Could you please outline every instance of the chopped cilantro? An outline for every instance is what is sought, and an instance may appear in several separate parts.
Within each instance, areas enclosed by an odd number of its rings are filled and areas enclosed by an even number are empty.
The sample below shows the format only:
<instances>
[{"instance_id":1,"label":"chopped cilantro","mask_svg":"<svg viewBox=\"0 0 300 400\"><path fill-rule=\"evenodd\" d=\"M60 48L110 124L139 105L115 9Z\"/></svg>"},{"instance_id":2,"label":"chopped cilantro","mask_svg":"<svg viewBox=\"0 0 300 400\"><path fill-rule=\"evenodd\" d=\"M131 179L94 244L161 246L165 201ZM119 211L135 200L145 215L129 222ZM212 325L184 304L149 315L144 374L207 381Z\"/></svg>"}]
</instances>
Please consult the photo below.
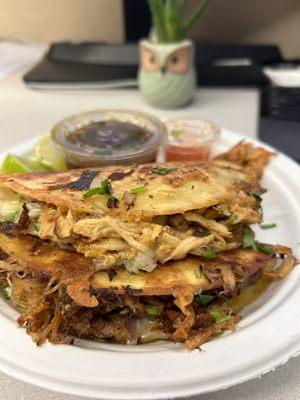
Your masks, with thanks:
<instances>
[{"instance_id":1,"label":"chopped cilantro","mask_svg":"<svg viewBox=\"0 0 300 400\"><path fill-rule=\"evenodd\" d=\"M258 250L267 254L273 254L274 251L272 251L274 250L262 244L257 244L257 248Z\"/></svg>"},{"instance_id":2,"label":"chopped cilantro","mask_svg":"<svg viewBox=\"0 0 300 400\"><path fill-rule=\"evenodd\" d=\"M226 315L222 314L218 308L213 308L209 310L210 315L213 317L214 317L216 323L221 323L226 321L230 319L230 317Z\"/></svg>"},{"instance_id":3,"label":"chopped cilantro","mask_svg":"<svg viewBox=\"0 0 300 400\"><path fill-rule=\"evenodd\" d=\"M148 189L144 186L146 185L138 185L133 187L129 190L133 193L139 193L144 191Z\"/></svg>"},{"instance_id":4,"label":"chopped cilantro","mask_svg":"<svg viewBox=\"0 0 300 400\"><path fill-rule=\"evenodd\" d=\"M271 229L277 227L277 224L275 223L272 223L268 224L262 224L261 223L260 228L264 230L269 229Z\"/></svg>"},{"instance_id":5,"label":"chopped cilantro","mask_svg":"<svg viewBox=\"0 0 300 400\"><path fill-rule=\"evenodd\" d=\"M257 249L256 243L255 243L254 239L254 235L252 231L249 226L245 226L243 230L243 248L251 248L256 251Z\"/></svg>"},{"instance_id":6,"label":"chopped cilantro","mask_svg":"<svg viewBox=\"0 0 300 400\"><path fill-rule=\"evenodd\" d=\"M99 194L97 195L102 195L106 196L109 200L116 200L116 198L114 195L110 182L106 179L102 181L99 187L97 187L90 189L86 192L83 195L84 198L90 197Z\"/></svg>"},{"instance_id":7,"label":"chopped cilantro","mask_svg":"<svg viewBox=\"0 0 300 400\"><path fill-rule=\"evenodd\" d=\"M196 296L195 295L195 299L198 304L207 304L213 300L214 298L214 296L205 294L201 294L201 293Z\"/></svg>"},{"instance_id":8,"label":"chopped cilantro","mask_svg":"<svg viewBox=\"0 0 300 400\"><path fill-rule=\"evenodd\" d=\"M204 258L208 258L209 259L213 258L217 256L216 252L208 246L206 246L201 249L201 254Z\"/></svg>"},{"instance_id":9,"label":"chopped cilantro","mask_svg":"<svg viewBox=\"0 0 300 400\"><path fill-rule=\"evenodd\" d=\"M0 293L4 298L6 300L10 300L11 297L7 290L1 282L0 283Z\"/></svg>"},{"instance_id":10,"label":"chopped cilantro","mask_svg":"<svg viewBox=\"0 0 300 400\"><path fill-rule=\"evenodd\" d=\"M221 203L218 207L218 208L225 216L230 217L231 215L231 214L226 204L225 203Z\"/></svg>"},{"instance_id":11,"label":"chopped cilantro","mask_svg":"<svg viewBox=\"0 0 300 400\"><path fill-rule=\"evenodd\" d=\"M172 171L176 170L177 168L173 167L175 168L159 167L157 167L153 169L152 172L157 173L163 175L165 175Z\"/></svg>"},{"instance_id":12,"label":"chopped cilantro","mask_svg":"<svg viewBox=\"0 0 300 400\"><path fill-rule=\"evenodd\" d=\"M148 306L145 306L146 311L148 315L152 316L156 316L159 315L159 310L157 306L150 305L146 305Z\"/></svg>"},{"instance_id":13,"label":"chopped cilantro","mask_svg":"<svg viewBox=\"0 0 300 400\"><path fill-rule=\"evenodd\" d=\"M171 133L172 136L177 138L178 137L182 134L182 131L178 130L172 130Z\"/></svg>"},{"instance_id":14,"label":"chopped cilantro","mask_svg":"<svg viewBox=\"0 0 300 400\"><path fill-rule=\"evenodd\" d=\"M239 220L239 217L236 215L232 214L231 216L227 218L224 222L227 224L231 224L231 223L233 224Z\"/></svg>"}]
</instances>

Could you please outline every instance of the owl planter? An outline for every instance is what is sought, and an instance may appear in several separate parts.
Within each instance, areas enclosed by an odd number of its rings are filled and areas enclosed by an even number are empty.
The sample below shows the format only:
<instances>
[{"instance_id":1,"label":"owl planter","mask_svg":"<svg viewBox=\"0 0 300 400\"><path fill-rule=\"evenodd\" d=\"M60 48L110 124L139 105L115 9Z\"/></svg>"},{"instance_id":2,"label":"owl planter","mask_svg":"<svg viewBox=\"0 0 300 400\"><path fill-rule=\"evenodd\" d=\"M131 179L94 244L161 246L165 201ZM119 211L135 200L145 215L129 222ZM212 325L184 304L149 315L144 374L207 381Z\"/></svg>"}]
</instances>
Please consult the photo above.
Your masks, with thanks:
<instances>
[{"instance_id":1,"label":"owl planter","mask_svg":"<svg viewBox=\"0 0 300 400\"><path fill-rule=\"evenodd\" d=\"M192 41L186 40L176 43L161 44L144 40L140 42L140 64L138 77L140 90L145 99L154 106L161 108L177 108L187 105L193 97L196 86L196 75L194 65L194 51Z\"/></svg>"}]
</instances>

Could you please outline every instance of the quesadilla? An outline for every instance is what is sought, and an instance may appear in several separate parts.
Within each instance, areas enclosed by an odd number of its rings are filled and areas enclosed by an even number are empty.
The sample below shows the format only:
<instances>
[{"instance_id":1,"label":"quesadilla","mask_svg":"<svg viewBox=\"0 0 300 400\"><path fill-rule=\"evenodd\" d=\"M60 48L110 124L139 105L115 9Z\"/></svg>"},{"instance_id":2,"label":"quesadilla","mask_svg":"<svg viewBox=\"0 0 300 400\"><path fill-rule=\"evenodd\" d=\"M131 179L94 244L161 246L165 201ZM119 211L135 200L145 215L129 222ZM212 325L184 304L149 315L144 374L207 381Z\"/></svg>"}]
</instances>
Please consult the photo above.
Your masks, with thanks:
<instances>
[{"instance_id":1,"label":"quesadilla","mask_svg":"<svg viewBox=\"0 0 300 400\"><path fill-rule=\"evenodd\" d=\"M251 224L260 222L262 218L260 203L264 189L259 186L255 173L249 169L245 172L243 167L220 160L206 164L197 163L173 164L153 164L123 167L106 167L88 170L76 170L59 173L41 173L0 176L0 232L12 234L19 233L32 235L85 255L92 259L98 270L108 270L112 268L124 268L133 274L141 270L151 272L160 264L173 260L184 259L188 254L210 258L220 252L241 247L244 228Z\"/></svg>"},{"instance_id":2,"label":"quesadilla","mask_svg":"<svg viewBox=\"0 0 300 400\"><path fill-rule=\"evenodd\" d=\"M38 345L48 340L54 343L71 343L75 337L119 343L142 343L163 339L184 342L189 349L197 348L211 337L227 329L233 330L240 318L237 311L245 301L240 296L255 288L253 293L260 292L274 279L281 278L290 272L297 262L288 248L257 243L250 225L262 221L261 196L265 191L258 182L264 167L272 153L243 143L209 163L171 163L110 167L54 173L40 173L16 175L0 175L0 287L22 314L18 320Z\"/></svg>"},{"instance_id":3,"label":"quesadilla","mask_svg":"<svg viewBox=\"0 0 300 400\"><path fill-rule=\"evenodd\" d=\"M143 272L133 275L124 270L119 270L110 276L104 271L96 273L93 263L82 255L55 247L50 242L28 235L21 235L13 238L1 233L0 238L2 253L0 264L0 282L11 289L11 301L22 313L17 322L24 326L35 342L40 345L47 339L54 343L72 343L74 337L131 344L144 343L159 339L165 339L185 342L188 348L197 348L212 336L226 329L233 330L240 317L227 302L233 299L238 303L239 293L245 291L248 286L258 281L265 288L272 278L287 274L294 267L294 259L287 248L275 247L273 254L245 249L241 249L224 252L213 260L204 260L194 256L160 265L152 272ZM285 257L280 268L273 271L278 255Z\"/></svg>"}]
</instances>

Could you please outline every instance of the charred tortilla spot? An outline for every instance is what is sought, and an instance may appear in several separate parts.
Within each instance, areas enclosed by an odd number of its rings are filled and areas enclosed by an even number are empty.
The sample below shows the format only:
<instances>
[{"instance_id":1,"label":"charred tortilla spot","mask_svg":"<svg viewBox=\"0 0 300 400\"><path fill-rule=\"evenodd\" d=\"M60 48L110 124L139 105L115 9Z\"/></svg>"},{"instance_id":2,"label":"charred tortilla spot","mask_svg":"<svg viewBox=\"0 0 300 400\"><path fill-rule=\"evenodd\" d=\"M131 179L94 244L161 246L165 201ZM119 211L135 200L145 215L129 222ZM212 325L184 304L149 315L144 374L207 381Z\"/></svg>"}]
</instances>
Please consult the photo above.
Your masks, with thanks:
<instances>
[{"instance_id":1,"label":"charred tortilla spot","mask_svg":"<svg viewBox=\"0 0 300 400\"><path fill-rule=\"evenodd\" d=\"M129 295L133 295L142 293L144 291L141 289L134 289L130 287L130 285L124 287L125 292Z\"/></svg>"},{"instance_id":2,"label":"charred tortilla spot","mask_svg":"<svg viewBox=\"0 0 300 400\"><path fill-rule=\"evenodd\" d=\"M114 268L110 268L108 271L108 276L110 281L112 281L114 276L118 274L117 273Z\"/></svg>"},{"instance_id":3,"label":"charred tortilla spot","mask_svg":"<svg viewBox=\"0 0 300 400\"><path fill-rule=\"evenodd\" d=\"M96 296L100 301L102 300L110 302L119 302L122 297L123 296L118 295L113 289L114 288L109 289L101 288L102 289L97 289L90 287L89 292L90 295L92 296Z\"/></svg>"},{"instance_id":4,"label":"charred tortilla spot","mask_svg":"<svg viewBox=\"0 0 300 400\"><path fill-rule=\"evenodd\" d=\"M68 189L76 191L84 191L89 189L91 184L93 180L99 173L95 171L91 171L87 170L82 172L78 180L72 182L54 186L50 188L54 190L63 189Z\"/></svg>"},{"instance_id":5,"label":"charred tortilla spot","mask_svg":"<svg viewBox=\"0 0 300 400\"><path fill-rule=\"evenodd\" d=\"M9 235L14 235L16 232L17 228L17 224L14 223L10 221L5 221L0 223L0 233L3 233Z\"/></svg>"},{"instance_id":6,"label":"charred tortilla spot","mask_svg":"<svg viewBox=\"0 0 300 400\"><path fill-rule=\"evenodd\" d=\"M108 180L112 181L116 181L121 180L128 176L133 175L131 174L135 171L131 170L127 172L125 172L117 171L110 174L107 178Z\"/></svg>"},{"instance_id":7,"label":"charred tortilla spot","mask_svg":"<svg viewBox=\"0 0 300 400\"><path fill-rule=\"evenodd\" d=\"M112 198L114 199L109 199L107 202L107 207L111 209L112 208L118 208L119 202L120 201L116 198Z\"/></svg>"}]
</instances>

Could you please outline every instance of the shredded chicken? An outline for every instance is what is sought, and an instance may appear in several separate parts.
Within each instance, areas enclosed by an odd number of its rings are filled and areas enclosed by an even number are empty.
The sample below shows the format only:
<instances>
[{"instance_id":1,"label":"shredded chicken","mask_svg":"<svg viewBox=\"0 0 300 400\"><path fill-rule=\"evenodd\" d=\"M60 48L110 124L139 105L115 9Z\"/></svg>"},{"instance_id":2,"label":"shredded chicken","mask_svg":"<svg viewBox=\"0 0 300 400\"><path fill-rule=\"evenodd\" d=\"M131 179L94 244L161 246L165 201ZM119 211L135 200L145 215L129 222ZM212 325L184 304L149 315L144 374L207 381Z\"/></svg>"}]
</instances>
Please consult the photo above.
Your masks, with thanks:
<instances>
[{"instance_id":1,"label":"shredded chicken","mask_svg":"<svg viewBox=\"0 0 300 400\"><path fill-rule=\"evenodd\" d=\"M207 229L208 230L219 235L223 237L227 237L231 236L231 234L228 228L224 225L213 220L204 218L204 217L198 214L192 212L188 212L184 214L184 218L188 221L196 222Z\"/></svg>"}]
</instances>

